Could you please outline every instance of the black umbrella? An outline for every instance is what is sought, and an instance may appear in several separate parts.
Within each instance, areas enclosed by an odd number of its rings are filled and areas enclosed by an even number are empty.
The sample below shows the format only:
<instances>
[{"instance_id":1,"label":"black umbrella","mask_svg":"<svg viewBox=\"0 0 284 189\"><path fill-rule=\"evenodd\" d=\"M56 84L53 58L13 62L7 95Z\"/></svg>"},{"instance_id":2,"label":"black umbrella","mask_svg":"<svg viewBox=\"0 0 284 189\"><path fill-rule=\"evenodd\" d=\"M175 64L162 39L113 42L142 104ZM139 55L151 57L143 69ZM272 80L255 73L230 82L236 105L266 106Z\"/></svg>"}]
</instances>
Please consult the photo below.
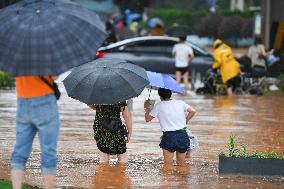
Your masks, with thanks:
<instances>
[{"instance_id":1,"label":"black umbrella","mask_svg":"<svg viewBox=\"0 0 284 189\"><path fill-rule=\"evenodd\" d=\"M69 69L92 60L95 56L97 50L101 45L107 36L104 26L99 17L92 11L66 0L25 0L0 10L0 70L3 70L14 76L27 75L57 75Z\"/></svg>"},{"instance_id":2,"label":"black umbrella","mask_svg":"<svg viewBox=\"0 0 284 189\"><path fill-rule=\"evenodd\" d=\"M69 96L87 104L114 104L130 99L130 98L138 96L149 83L147 75L145 70L140 67L130 63L124 60L113 58L101 58L82 65L73 69L71 73L63 81L63 83Z\"/></svg>"},{"instance_id":3,"label":"black umbrella","mask_svg":"<svg viewBox=\"0 0 284 189\"><path fill-rule=\"evenodd\" d=\"M185 37L190 34L192 33L191 29L186 26L176 26L169 28L166 32L167 35L177 37Z\"/></svg>"}]
</instances>

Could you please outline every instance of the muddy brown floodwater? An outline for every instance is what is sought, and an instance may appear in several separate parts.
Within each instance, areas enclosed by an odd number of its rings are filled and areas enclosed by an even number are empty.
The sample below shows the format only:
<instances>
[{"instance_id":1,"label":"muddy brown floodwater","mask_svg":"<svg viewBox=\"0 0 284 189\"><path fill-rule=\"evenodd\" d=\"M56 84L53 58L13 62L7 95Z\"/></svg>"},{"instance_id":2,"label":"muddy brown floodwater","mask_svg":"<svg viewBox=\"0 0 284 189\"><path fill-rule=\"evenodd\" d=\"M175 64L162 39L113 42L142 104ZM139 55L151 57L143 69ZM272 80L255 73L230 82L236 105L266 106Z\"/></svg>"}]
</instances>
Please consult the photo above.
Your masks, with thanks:
<instances>
[{"instance_id":1,"label":"muddy brown floodwater","mask_svg":"<svg viewBox=\"0 0 284 189\"><path fill-rule=\"evenodd\" d=\"M134 99L133 108L133 135L128 146L129 161L127 165L117 165L115 158L110 162L111 166L99 164L98 150L93 139L92 126L95 113L85 105L70 98L64 93L59 101L59 105L61 120L61 132L58 147L58 170L56 182L58 188L189 188L193 189L214 188L284 188L284 177L278 176L218 175L218 154L224 149L229 137L232 133L236 135L240 142L249 144L248 151L273 151L283 155L284 143L284 94L261 96L238 96L233 98L210 96L199 96L192 94L185 96L174 95L173 98L182 99L197 109L198 113L189 124L192 133L198 137L199 143L199 148L188 163L188 170L176 170L171 173L162 173L162 152L158 145L161 133L157 120L146 124L144 120L143 103L148 94L146 89L139 97ZM0 90L0 179L10 179L10 157L15 141L15 121L16 99L15 90ZM33 151L27 165L25 182L31 185L42 186L39 163L40 155L38 138L33 143ZM152 98L158 100L157 92L152 92Z\"/></svg>"}]
</instances>

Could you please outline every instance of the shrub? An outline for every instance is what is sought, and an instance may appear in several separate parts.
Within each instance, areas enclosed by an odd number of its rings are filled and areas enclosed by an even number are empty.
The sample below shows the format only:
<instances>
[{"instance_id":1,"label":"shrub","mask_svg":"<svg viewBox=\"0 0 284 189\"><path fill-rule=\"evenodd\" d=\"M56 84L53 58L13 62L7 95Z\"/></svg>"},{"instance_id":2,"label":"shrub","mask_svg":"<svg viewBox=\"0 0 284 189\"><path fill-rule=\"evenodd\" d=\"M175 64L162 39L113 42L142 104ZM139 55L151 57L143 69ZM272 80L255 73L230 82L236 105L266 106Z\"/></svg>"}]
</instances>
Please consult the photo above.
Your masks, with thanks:
<instances>
[{"instance_id":1,"label":"shrub","mask_svg":"<svg viewBox=\"0 0 284 189\"><path fill-rule=\"evenodd\" d=\"M241 30L241 37L245 38L250 37L254 36L253 35L254 29L254 23L253 19L244 19L244 20Z\"/></svg>"},{"instance_id":2,"label":"shrub","mask_svg":"<svg viewBox=\"0 0 284 189\"><path fill-rule=\"evenodd\" d=\"M279 87L281 91L284 91L284 74L280 74L278 77L279 81L280 79Z\"/></svg>"},{"instance_id":3,"label":"shrub","mask_svg":"<svg viewBox=\"0 0 284 189\"><path fill-rule=\"evenodd\" d=\"M239 11L241 10L235 10L233 11L229 9L220 9L222 10L218 10L218 13L221 15L225 16L225 17L237 15L245 18L252 18L253 16L253 12L249 10Z\"/></svg>"},{"instance_id":4,"label":"shrub","mask_svg":"<svg viewBox=\"0 0 284 189\"><path fill-rule=\"evenodd\" d=\"M15 86L15 82L14 78L11 77L4 72L2 71L0 71L0 87L11 87Z\"/></svg>"},{"instance_id":5,"label":"shrub","mask_svg":"<svg viewBox=\"0 0 284 189\"><path fill-rule=\"evenodd\" d=\"M244 21L244 20L241 16L235 15L233 16L227 17L223 19L220 26L218 30L218 37L224 39L234 38L238 38L241 37L241 29L243 25Z\"/></svg>"},{"instance_id":6,"label":"shrub","mask_svg":"<svg viewBox=\"0 0 284 189\"><path fill-rule=\"evenodd\" d=\"M165 27L170 27L174 24L183 25L187 26L193 30L194 31L196 31L197 27L197 25L201 22L202 18L206 16L208 14L206 11L190 12L181 10L173 9L156 9L158 10L154 10L150 16L151 17L158 17L162 19L165 25Z\"/></svg>"},{"instance_id":7,"label":"shrub","mask_svg":"<svg viewBox=\"0 0 284 189\"><path fill-rule=\"evenodd\" d=\"M197 32L198 35L202 37L212 37L217 38L218 36L218 28L220 25L222 21L222 16L221 16L217 14L211 14L207 16L202 20L202 21L198 27Z\"/></svg>"}]
</instances>

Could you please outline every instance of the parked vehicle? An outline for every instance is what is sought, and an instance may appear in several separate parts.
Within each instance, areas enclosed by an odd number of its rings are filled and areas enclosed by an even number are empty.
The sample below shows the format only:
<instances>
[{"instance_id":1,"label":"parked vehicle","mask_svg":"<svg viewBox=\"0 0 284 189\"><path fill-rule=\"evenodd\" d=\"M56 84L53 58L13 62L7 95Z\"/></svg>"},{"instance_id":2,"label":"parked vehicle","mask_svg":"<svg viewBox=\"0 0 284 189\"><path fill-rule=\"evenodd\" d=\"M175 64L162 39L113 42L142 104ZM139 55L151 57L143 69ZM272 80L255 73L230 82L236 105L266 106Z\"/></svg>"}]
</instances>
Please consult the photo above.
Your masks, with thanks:
<instances>
[{"instance_id":1,"label":"parked vehicle","mask_svg":"<svg viewBox=\"0 0 284 189\"><path fill-rule=\"evenodd\" d=\"M172 56L172 49L175 44L178 43L179 39L174 37L162 36L148 36L144 37L137 37L128 39L105 46L100 48L97 54L97 57L113 57L125 59L131 62L144 68L148 71L158 72L165 73L173 75L175 72L174 59ZM199 72L201 76L205 75L206 71L211 65L213 62L212 55L195 45L187 42L193 49L195 57L189 67L190 72L193 80L195 80L195 77Z\"/></svg>"}]
</instances>

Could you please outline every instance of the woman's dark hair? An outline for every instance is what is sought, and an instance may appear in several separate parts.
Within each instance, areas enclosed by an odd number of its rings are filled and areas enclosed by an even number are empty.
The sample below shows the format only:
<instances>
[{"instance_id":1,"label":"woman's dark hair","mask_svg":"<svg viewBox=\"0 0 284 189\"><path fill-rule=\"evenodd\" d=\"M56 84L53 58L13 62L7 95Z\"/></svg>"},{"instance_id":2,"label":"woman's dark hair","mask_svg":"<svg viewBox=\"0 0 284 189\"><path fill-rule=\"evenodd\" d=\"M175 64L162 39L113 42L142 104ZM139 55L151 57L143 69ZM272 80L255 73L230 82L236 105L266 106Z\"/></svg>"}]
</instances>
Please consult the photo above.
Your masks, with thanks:
<instances>
[{"instance_id":1,"label":"woman's dark hair","mask_svg":"<svg viewBox=\"0 0 284 189\"><path fill-rule=\"evenodd\" d=\"M162 88L159 88L158 91L159 96L163 99L165 100L170 99L172 94L171 90L166 89Z\"/></svg>"},{"instance_id":2,"label":"woman's dark hair","mask_svg":"<svg viewBox=\"0 0 284 189\"><path fill-rule=\"evenodd\" d=\"M255 37L254 44L257 45L262 44L262 39L259 37Z\"/></svg>"}]
</instances>

